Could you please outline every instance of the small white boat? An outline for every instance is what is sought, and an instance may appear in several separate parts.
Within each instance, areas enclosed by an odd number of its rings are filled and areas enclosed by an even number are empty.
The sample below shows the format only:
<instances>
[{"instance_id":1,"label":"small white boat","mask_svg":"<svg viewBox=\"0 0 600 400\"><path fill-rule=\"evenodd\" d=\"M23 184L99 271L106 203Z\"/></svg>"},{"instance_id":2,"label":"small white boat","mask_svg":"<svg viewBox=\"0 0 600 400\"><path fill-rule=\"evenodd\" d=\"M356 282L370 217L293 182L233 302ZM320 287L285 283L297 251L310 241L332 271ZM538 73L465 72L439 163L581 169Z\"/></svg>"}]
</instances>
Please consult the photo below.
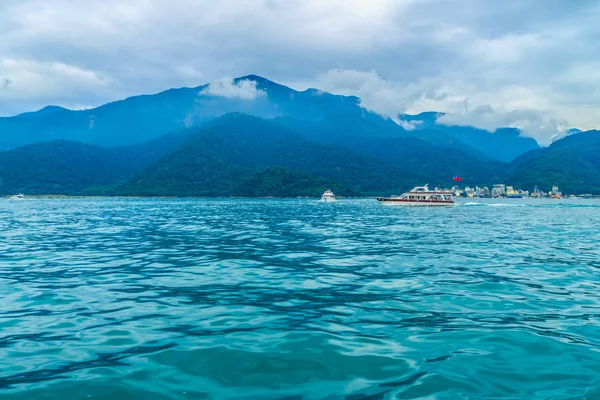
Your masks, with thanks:
<instances>
[{"instance_id":1,"label":"small white boat","mask_svg":"<svg viewBox=\"0 0 600 400\"><path fill-rule=\"evenodd\" d=\"M320 201L327 202L335 202L336 200L334 193L330 190L329 189L325 191L321 197Z\"/></svg>"},{"instance_id":2,"label":"small white boat","mask_svg":"<svg viewBox=\"0 0 600 400\"><path fill-rule=\"evenodd\" d=\"M451 192L437 189L430 190L426 184L425 186L417 186L410 191L399 196L393 196L385 198L379 198L377 199L381 204L386 205L417 206L454 206L455 202L453 201Z\"/></svg>"},{"instance_id":3,"label":"small white boat","mask_svg":"<svg viewBox=\"0 0 600 400\"><path fill-rule=\"evenodd\" d=\"M24 199L24 195L22 194L16 194L18 195L14 195L9 198L11 200L22 200Z\"/></svg>"}]
</instances>

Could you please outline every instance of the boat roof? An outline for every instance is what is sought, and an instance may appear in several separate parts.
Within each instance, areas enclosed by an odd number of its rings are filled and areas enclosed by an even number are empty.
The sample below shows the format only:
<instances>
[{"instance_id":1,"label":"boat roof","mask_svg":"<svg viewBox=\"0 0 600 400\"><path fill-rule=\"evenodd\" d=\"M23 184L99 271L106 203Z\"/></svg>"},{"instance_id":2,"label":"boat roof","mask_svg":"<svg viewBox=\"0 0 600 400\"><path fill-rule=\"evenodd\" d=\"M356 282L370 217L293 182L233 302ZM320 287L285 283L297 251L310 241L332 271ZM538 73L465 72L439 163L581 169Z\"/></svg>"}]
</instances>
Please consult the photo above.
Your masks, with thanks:
<instances>
[{"instance_id":1,"label":"boat roof","mask_svg":"<svg viewBox=\"0 0 600 400\"><path fill-rule=\"evenodd\" d=\"M427 184L423 186L416 186L411 190L407 193L411 193L432 194L447 194L452 192L445 190L433 190L433 191L428 188L428 184Z\"/></svg>"}]
</instances>

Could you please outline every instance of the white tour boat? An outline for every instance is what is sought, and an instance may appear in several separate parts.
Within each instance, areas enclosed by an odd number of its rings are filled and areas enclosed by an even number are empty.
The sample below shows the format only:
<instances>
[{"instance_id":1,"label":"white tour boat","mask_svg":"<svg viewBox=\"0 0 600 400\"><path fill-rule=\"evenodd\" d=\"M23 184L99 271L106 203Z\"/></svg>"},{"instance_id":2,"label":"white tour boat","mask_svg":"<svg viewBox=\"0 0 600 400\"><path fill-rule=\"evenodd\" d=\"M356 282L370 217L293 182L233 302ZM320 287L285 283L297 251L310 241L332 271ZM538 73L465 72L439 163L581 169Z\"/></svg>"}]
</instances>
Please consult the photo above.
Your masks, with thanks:
<instances>
[{"instance_id":1,"label":"white tour boat","mask_svg":"<svg viewBox=\"0 0 600 400\"><path fill-rule=\"evenodd\" d=\"M18 195L14 195L10 197L10 200L22 200L24 199L24 195L22 194L16 194Z\"/></svg>"},{"instance_id":2,"label":"white tour boat","mask_svg":"<svg viewBox=\"0 0 600 400\"><path fill-rule=\"evenodd\" d=\"M381 204L386 205L423 206L454 206L455 202L453 201L451 192L437 189L430 190L426 184L425 186L417 186L410 191L399 196L393 196L385 198L379 198L377 199Z\"/></svg>"},{"instance_id":3,"label":"white tour boat","mask_svg":"<svg viewBox=\"0 0 600 400\"><path fill-rule=\"evenodd\" d=\"M326 202L335 202L336 200L334 193L330 190L328 188L323 194L320 200Z\"/></svg>"}]
</instances>

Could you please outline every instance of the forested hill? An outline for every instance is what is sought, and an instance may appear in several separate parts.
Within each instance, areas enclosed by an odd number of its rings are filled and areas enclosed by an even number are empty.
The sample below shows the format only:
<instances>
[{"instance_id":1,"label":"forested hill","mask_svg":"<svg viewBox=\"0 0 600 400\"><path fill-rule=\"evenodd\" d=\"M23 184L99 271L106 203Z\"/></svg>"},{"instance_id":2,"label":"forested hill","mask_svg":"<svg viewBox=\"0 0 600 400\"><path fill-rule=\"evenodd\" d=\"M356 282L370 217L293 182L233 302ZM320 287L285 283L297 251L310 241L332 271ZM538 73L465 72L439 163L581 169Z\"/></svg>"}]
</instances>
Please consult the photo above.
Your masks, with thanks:
<instances>
[{"instance_id":1,"label":"forested hill","mask_svg":"<svg viewBox=\"0 0 600 400\"><path fill-rule=\"evenodd\" d=\"M435 146L421 139L399 135L394 131L369 140L369 129L355 131L356 137L363 137L347 147L335 140L336 133L331 133L331 140L308 138L304 129L293 130L277 120L267 120L234 112L202 126L176 132L144 144L112 148L105 148L68 141L54 141L27 146L0 153L0 172L2 194L21 192L32 194L112 194L154 196L317 196L328 187L337 190L340 195L358 196L400 193L419 183L448 186L454 173L461 173L466 181L491 181L503 164L485 157L478 159L461 150ZM277 184L281 185L281 191L275 190Z\"/></svg>"},{"instance_id":2,"label":"forested hill","mask_svg":"<svg viewBox=\"0 0 600 400\"><path fill-rule=\"evenodd\" d=\"M550 147L527 152L508 164L499 161L473 150L469 146L438 134L439 144L381 122L355 117L330 116L319 121L299 121L290 117L267 120L241 113L231 113L202 125L168 134L148 142L132 146L102 147L71 141L60 140L33 144L0 153L0 194L7 195L22 192L28 194L176 196L317 196L329 187L342 196L372 196L398 194L416 185L427 183L444 187L453 186L453 175L461 175L463 185L490 185L500 182L531 190L536 185L547 190L556 183L567 193L597 193L600 186L600 164L596 155L600 153L600 133L596 131L578 133L555 142Z\"/></svg>"},{"instance_id":3,"label":"forested hill","mask_svg":"<svg viewBox=\"0 0 600 400\"><path fill-rule=\"evenodd\" d=\"M547 192L554 185L558 185L563 192L580 194L585 193L600 194L600 131L592 130L571 135L555 142L548 147L528 152L520 156L511 163L507 172L503 176L504 181L513 183L516 187L532 188L536 185Z\"/></svg>"},{"instance_id":4,"label":"forested hill","mask_svg":"<svg viewBox=\"0 0 600 400\"><path fill-rule=\"evenodd\" d=\"M6 151L0 153L0 195L23 193L30 195L48 195L52 194L73 195L114 195L116 187L126 181L135 173L155 162L174 148L183 144L193 134L192 130L172 133L141 145L106 148L65 140L58 140L33 144Z\"/></svg>"}]
</instances>

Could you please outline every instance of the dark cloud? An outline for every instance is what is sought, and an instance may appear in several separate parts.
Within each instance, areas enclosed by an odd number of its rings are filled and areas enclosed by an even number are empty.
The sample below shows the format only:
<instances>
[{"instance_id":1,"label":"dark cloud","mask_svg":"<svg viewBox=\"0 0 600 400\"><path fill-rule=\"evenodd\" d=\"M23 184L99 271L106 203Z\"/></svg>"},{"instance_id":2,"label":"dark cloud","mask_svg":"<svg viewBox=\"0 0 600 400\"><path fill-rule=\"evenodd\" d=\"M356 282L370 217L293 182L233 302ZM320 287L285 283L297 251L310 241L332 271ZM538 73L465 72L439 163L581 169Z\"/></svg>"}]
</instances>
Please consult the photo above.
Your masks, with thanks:
<instances>
[{"instance_id":1,"label":"dark cloud","mask_svg":"<svg viewBox=\"0 0 600 400\"><path fill-rule=\"evenodd\" d=\"M190 0L145 0L89 2L30 0L4 0L0 5L0 76L11 76L11 91L0 91L0 115L8 115L50 104L85 108L138 93L152 93L172 87L194 86L253 73L299 88L315 87L336 92L361 95L365 106L387 115L433 109L461 114L461 121L479 123L482 117L464 111L467 100L472 108L489 105L495 114L524 110L537 113L529 134L546 138L545 128L535 133L536 123L549 124L548 118L584 128L597 127L594 117L600 104L599 74L600 58L599 24L600 5L597 1L529 0L482 1L478 0L261 0L233 0L221 2ZM486 116L485 125L498 120Z\"/></svg>"}]
</instances>

